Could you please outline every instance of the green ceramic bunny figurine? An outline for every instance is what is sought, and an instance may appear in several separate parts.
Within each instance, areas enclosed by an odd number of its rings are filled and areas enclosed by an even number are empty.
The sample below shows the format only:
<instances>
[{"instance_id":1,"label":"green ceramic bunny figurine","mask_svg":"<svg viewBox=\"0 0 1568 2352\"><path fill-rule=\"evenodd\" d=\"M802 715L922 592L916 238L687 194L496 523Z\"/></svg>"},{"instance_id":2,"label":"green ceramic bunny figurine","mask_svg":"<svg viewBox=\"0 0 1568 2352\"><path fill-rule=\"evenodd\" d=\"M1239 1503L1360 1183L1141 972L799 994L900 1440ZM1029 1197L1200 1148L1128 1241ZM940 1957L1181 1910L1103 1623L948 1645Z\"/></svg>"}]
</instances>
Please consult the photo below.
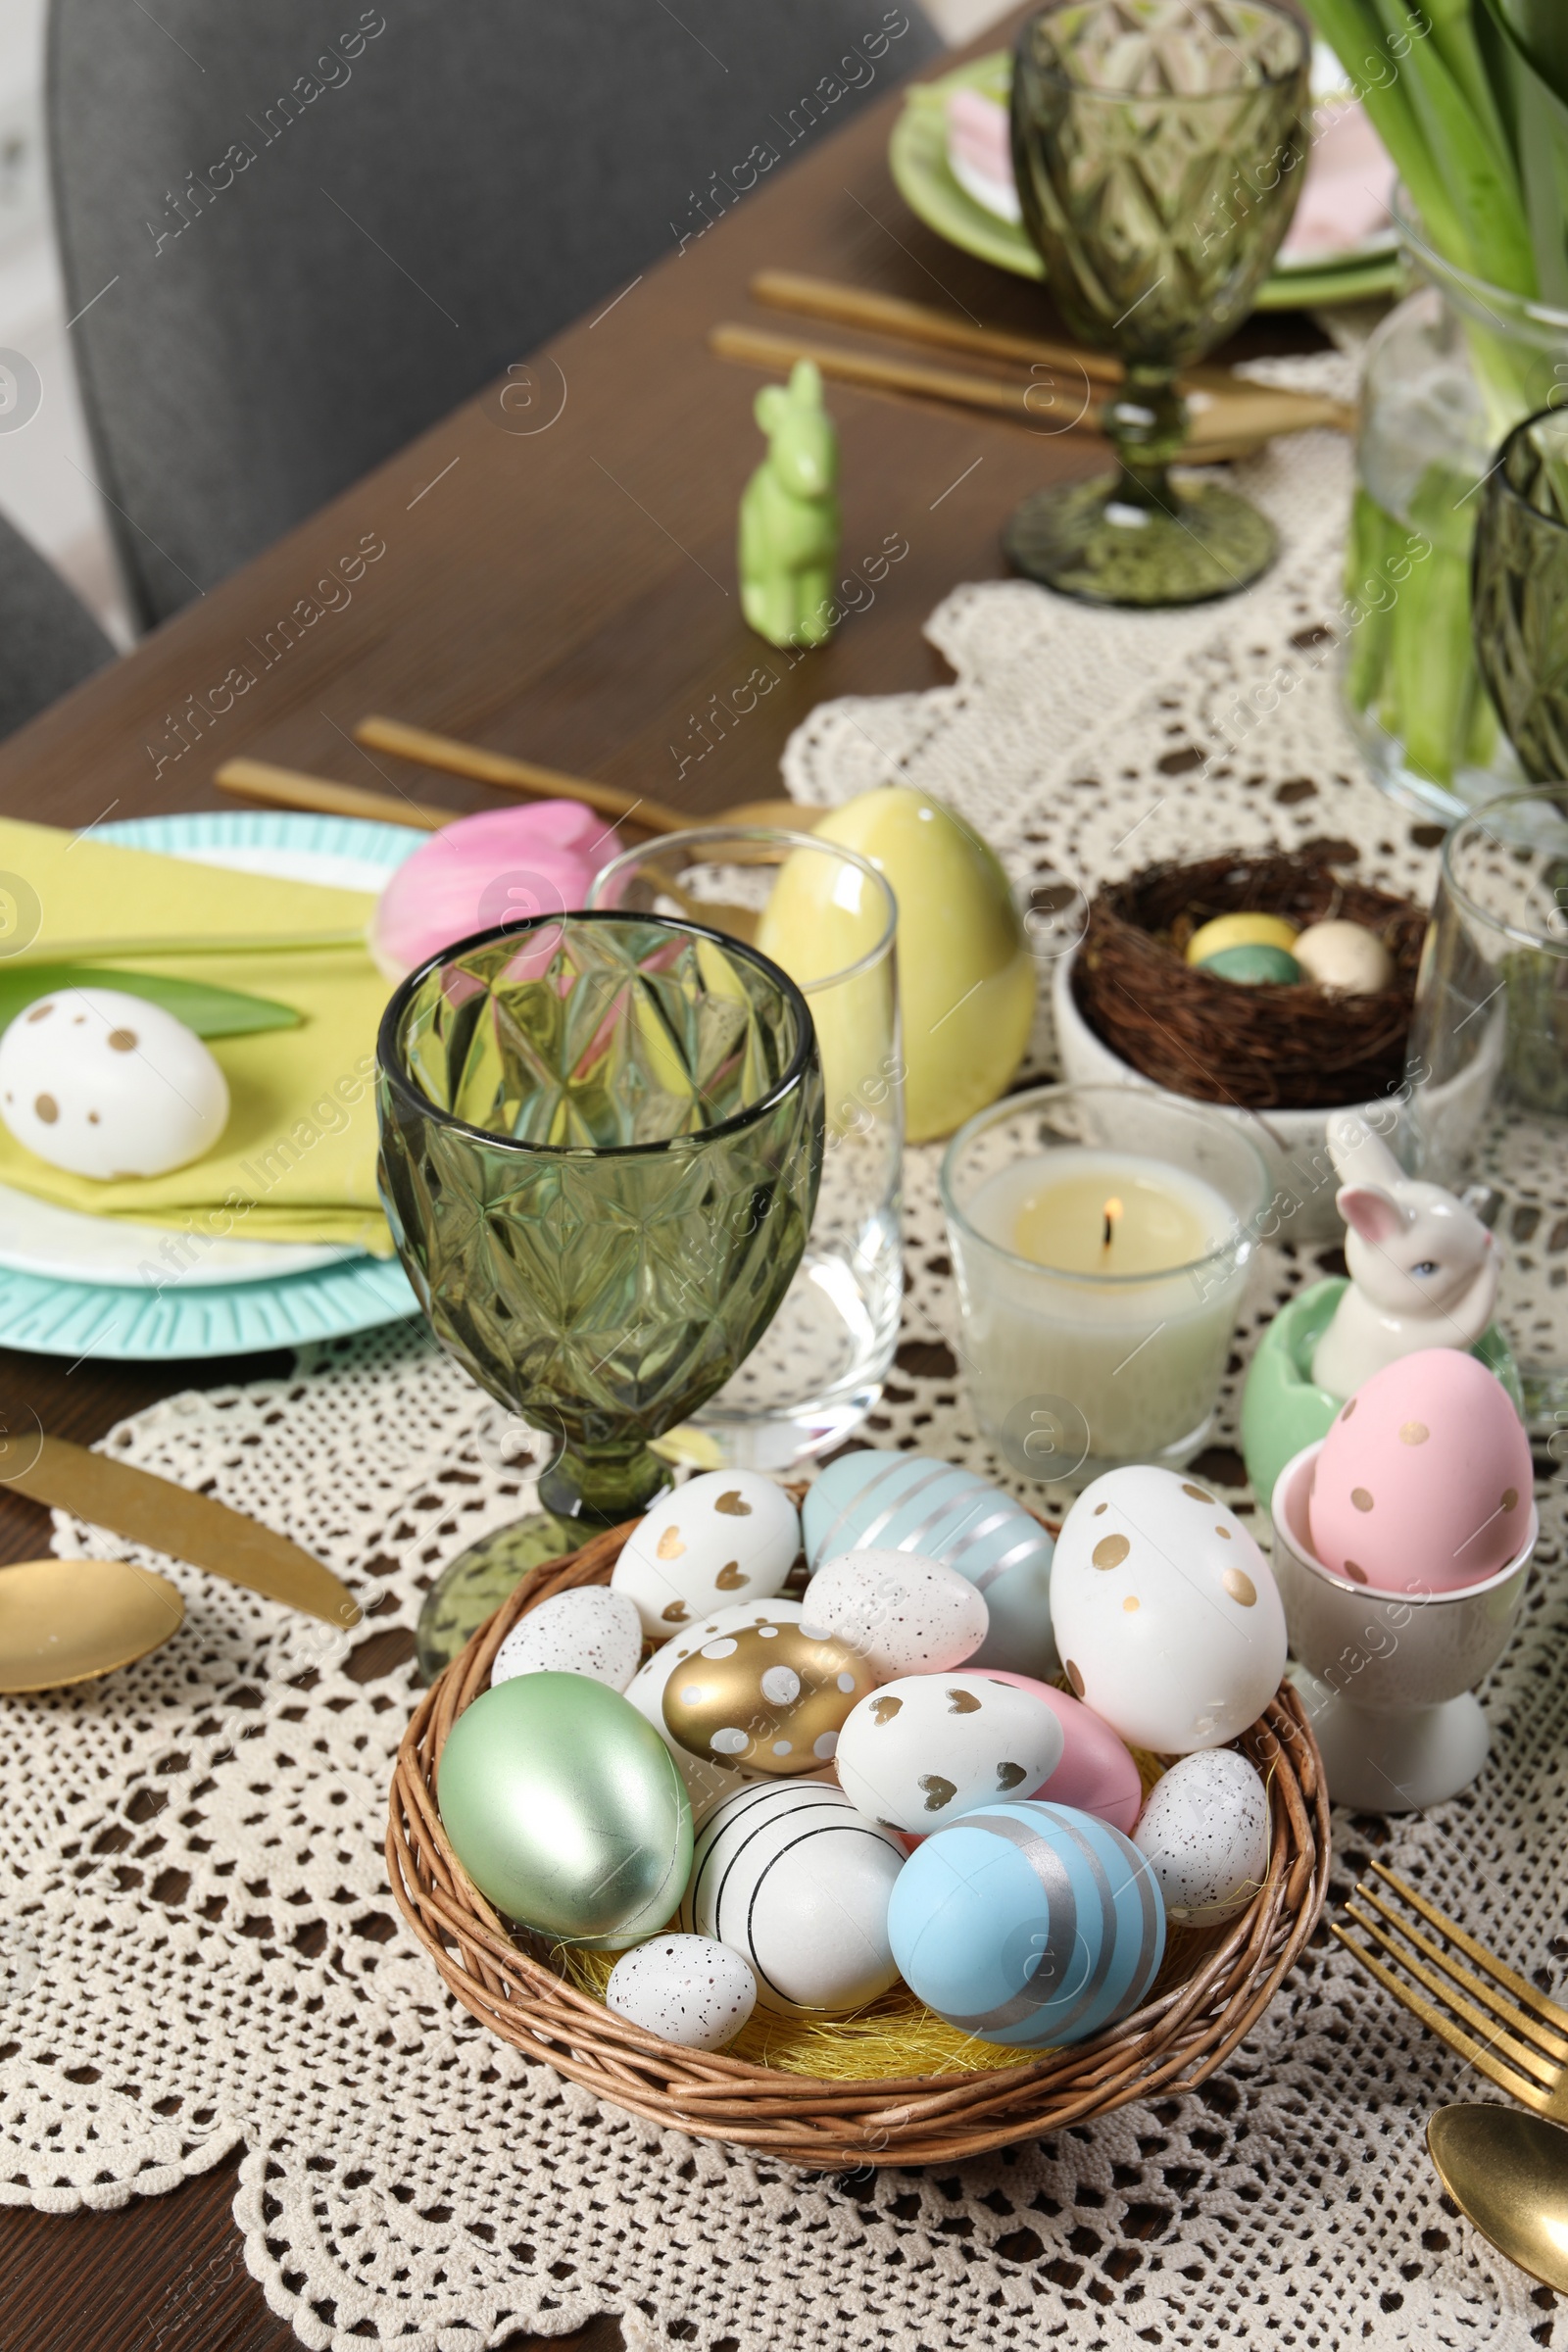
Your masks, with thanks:
<instances>
[{"instance_id":1,"label":"green ceramic bunny figurine","mask_svg":"<svg viewBox=\"0 0 1568 2352\"><path fill-rule=\"evenodd\" d=\"M775 646L817 646L831 637L835 619L833 590L840 543L841 515L837 495L838 448L836 429L823 405L821 373L814 363L805 360L795 366L787 387L769 384L757 394L756 418L769 440L769 453L748 483L741 503L739 524L739 567L744 614L751 627Z\"/></svg>"}]
</instances>

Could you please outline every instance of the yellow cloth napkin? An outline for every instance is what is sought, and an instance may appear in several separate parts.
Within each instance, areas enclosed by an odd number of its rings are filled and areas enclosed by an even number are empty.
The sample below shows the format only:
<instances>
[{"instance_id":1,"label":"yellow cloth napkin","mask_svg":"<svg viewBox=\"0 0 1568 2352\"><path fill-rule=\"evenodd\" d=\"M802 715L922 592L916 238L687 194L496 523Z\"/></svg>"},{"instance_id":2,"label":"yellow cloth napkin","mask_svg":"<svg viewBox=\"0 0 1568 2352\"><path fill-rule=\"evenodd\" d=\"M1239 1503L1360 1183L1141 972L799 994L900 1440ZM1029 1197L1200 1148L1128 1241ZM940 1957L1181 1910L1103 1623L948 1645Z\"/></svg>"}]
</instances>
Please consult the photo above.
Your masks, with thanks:
<instances>
[{"instance_id":1,"label":"yellow cloth napkin","mask_svg":"<svg viewBox=\"0 0 1568 2352\"><path fill-rule=\"evenodd\" d=\"M388 1256L393 1246L375 1191L374 1048L379 1019L391 990L367 951L339 948L325 951L108 956L121 969L203 980L287 1004L304 1016L301 1026L208 1041L231 1090L231 1116L218 1148L200 1160L163 1177L97 1182L52 1168L0 1129L0 1181L73 1209L213 1238L349 1244ZM13 899L24 928L35 903L42 922L26 951L28 961L88 943L108 953L117 940L273 937L367 928L375 902L370 895L243 873L106 845L46 827L0 819L0 887Z\"/></svg>"}]
</instances>

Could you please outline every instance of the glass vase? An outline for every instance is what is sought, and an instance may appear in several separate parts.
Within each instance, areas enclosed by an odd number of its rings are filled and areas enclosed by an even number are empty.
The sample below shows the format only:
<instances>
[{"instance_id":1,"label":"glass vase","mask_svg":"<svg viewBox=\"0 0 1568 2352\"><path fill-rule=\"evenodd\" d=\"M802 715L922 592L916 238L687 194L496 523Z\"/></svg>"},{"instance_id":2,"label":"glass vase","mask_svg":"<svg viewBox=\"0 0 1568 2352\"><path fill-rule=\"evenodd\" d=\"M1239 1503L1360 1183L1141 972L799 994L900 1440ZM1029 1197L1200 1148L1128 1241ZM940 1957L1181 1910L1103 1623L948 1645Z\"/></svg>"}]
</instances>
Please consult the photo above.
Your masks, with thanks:
<instances>
[{"instance_id":1,"label":"glass vase","mask_svg":"<svg viewBox=\"0 0 1568 2352\"><path fill-rule=\"evenodd\" d=\"M1472 648L1470 568L1479 491L1504 436L1531 412L1568 402L1568 316L1478 279L1445 262L1429 245L1401 189L1394 210L1414 289L1380 325L1368 343L1346 576L1348 630L1343 683L1350 720L1375 780L1400 804L1447 824L1524 781L1478 671Z\"/></svg>"}]
</instances>

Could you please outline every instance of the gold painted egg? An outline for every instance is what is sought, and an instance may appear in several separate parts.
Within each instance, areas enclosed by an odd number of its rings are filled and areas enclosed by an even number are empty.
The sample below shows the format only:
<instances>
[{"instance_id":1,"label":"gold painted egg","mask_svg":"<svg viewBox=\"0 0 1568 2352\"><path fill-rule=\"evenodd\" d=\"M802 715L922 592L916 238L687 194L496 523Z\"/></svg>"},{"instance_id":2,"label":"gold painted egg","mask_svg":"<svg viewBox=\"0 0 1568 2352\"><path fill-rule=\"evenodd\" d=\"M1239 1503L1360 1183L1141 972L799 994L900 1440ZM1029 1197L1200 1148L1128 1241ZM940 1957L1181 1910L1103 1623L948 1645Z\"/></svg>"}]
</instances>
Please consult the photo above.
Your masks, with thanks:
<instances>
[{"instance_id":1,"label":"gold painted egg","mask_svg":"<svg viewBox=\"0 0 1568 2352\"><path fill-rule=\"evenodd\" d=\"M840 1729L857 1703L872 1690L877 1679L867 1661L847 1643L795 1623L766 1621L715 1638L677 1666L663 1689L663 1718L673 1738L695 1756L772 1777L791 1777L819 1771L835 1756Z\"/></svg>"}]
</instances>

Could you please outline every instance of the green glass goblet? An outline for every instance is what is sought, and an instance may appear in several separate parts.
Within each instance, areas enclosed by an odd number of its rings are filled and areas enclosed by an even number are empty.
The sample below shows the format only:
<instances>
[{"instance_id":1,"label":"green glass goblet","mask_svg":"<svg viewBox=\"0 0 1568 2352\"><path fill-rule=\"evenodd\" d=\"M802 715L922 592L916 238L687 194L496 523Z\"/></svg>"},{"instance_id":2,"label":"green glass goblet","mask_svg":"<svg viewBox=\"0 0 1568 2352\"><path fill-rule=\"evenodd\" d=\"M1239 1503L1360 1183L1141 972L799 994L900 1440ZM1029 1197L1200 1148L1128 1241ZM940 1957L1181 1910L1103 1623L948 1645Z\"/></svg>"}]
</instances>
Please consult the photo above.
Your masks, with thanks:
<instances>
[{"instance_id":1,"label":"green glass goblet","mask_svg":"<svg viewBox=\"0 0 1568 2352\"><path fill-rule=\"evenodd\" d=\"M1478 667L1525 773L1532 781L1557 785L1560 805L1568 808L1568 413L1549 408L1521 421L1505 439L1485 484L1477 516L1472 558L1472 629Z\"/></svg>"},{"instance_id":2,"label":"green glass goblet","mask_svg":"<svg viewBox=\"0 0 1568 2352\"><path fill-rule=\"evenodd\" d=\"M1301 24L1266 0L1056 0L1025 24L1016 46L1011 106L1012 152L1024 222L1044 261L1054 304L1082 342L1122 356L1126 380L1105 405L1102 423L1119 460L1116 474L1037 493L1012 515L1004 541L1014 568L1055 590L1095 604L1174 607L1233 594L1258 576L1277 552L1272 527L1248 500L1215 482L1174 484L1169 469L1187 435L1187 408L1175 378L1243 322L1289 223L1303 177L1309 49Z\"/></svg>"},{"instance_id":3,"label":"green glass goblet","mask_svg":"<svg viewBox=\"0 0 1568 2352\"><path fill-rule=\"evenodd\" d=\"M399 1253L436 1337L485 1390L560 1446L538 1488L545 1511L477 1544L449 1565L424 1604L417 1636L420 1669L433 1675L531 1566L644 1509L671 1477L648 1443L690 1418L737 1370L780 1304L802 1256L817 1194L824 1141L823 1086L812 1019L796 985L757 951L695 924L608 911L535 919L462 942L409 976L388 1004L377 1047L381 1193Z\"/></svg>"}]
</instances>

